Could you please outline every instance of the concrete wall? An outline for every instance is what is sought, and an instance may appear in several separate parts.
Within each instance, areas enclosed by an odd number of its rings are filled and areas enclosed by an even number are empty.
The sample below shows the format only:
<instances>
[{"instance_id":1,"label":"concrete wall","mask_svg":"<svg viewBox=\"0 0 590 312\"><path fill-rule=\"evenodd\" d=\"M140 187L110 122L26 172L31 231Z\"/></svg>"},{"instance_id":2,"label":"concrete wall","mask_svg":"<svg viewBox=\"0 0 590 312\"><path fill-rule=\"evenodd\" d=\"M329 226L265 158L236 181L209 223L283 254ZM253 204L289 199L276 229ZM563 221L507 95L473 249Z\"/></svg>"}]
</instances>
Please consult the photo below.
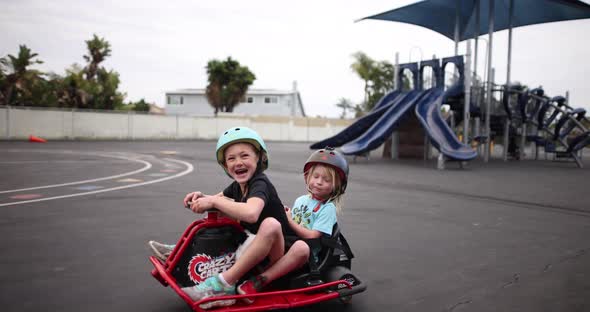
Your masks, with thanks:
<instances>
[{"instance_id":1,"label":"concrete wall","mask_svg":"<svg viewBox=\"0 0 590 312\"><path fill-rule=\"evenodd\" d=\"M101 112L97 111L21 108L0 106L0 139L9 140L24 140L33 135L48 139L119 139L123 140L132 139L217 139L221 132L231 127L238 126L246 126L255 129L265 140L276 141L292 141L315 142L336 134L351 124L351 120L294 117L262 116L241 116L237 114L221 114L216 118L203 116L199 117L191 117L118 112Z\"/></svg>"}]
</instances>

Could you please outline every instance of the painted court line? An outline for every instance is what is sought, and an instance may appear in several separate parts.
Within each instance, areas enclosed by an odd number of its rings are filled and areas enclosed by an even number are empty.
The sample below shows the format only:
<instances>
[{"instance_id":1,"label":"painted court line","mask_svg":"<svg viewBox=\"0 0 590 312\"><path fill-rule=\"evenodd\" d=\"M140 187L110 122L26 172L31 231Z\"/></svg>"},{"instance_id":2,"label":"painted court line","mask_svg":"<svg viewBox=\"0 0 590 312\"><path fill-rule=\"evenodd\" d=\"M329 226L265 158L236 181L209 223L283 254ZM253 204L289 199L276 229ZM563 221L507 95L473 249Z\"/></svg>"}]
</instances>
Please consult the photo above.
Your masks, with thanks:
<instances>
[{"instance_id":1,"label":"painted court line","mask_svg":"<svg viewBox=\"0 0 590 312\"><path fill-rule=\"evenodd\" d=\"M83 186L76 187L73 189L85 191L89 191L99 189L105 188L103 186L93 185L87 185Z\"/></svg>"},{"instance_id":2,"label":"painted court line","mask_svg":"<svg viewBox=\"0 0 590 312\"><path fill-rule=\"evenodd\" d=\"M125 179L116 180L118 181L116 182L125 183L142 182L144 180L140 179L130 178L127 178Z\"/></svg>"},{"instance_id":3,"label":"painted court line","mask_svg":"<svg viewBox=\"0 0 590 312\"><path fill-rule=\"evenodd\" d=\"M24 200L28 200L41 197L43 196L40 194L18 194L20 195L15 195L10 197L11 199Z\"/></svg>"},{"instance_id":4,"label":"painted court line","mask_svg":"<svg viewBox=\"0 0 590 312\"><path fill-rule=\"evenodd\" d=\"M29 203L45 201L57 199L67 198L88 195L101 193L136 187L165 181L183 176L193 171L194 169L193 165L187 162L179 160L171 159L166 160L186 165L187 169L175 175L169 176L162 178L158 179L135 184L131 184L122 186L105 189L98 190L87 192L57 196L45 198L30 200L15 202L0 204L0 207L14 205Z\"/></svg>"},{"instance_id":5,"label":"painted court line","mask_svg":"<svg viewBox=\"0 0 590 312\"><path fill-rule=\"evenodd\" d=\"M19 192L24 191L41 189L58 187L72 185L88 183L107 180L119 178L139 173L148 170L152 167L152 164L148 162L143 160L120 156L100 154L96 154L93 156L98 156L114 158L122 159L130 161L138 162L144 164L144 167L134 171L116 175L99 178L80 181L49 185L11 190L0 191L0 194L9 193Z\"/></svg>"}]
</instances>

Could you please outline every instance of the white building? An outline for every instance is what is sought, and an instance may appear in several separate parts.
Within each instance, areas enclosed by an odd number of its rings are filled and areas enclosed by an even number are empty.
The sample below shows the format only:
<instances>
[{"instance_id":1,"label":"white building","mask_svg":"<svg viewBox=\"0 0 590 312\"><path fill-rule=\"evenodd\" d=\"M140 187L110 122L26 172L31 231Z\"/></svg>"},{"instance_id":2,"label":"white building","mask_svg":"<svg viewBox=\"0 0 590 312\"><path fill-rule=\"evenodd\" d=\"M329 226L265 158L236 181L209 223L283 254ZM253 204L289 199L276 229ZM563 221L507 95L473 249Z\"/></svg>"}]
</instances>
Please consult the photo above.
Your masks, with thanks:
<instances>
[{"instance_id":1,"label":"white building","mask_svg":"<svg viewBox=\"0 0 590 312\"><path fill-rule=\"evenodd\" d=\"M292 90L254 89L249 89L243 99L243 102L234 107L234 113L244 115L259 115L282 116L305 117L305 113L298 88L295 81ZM214 116L214 109L209 103L206 97L205 89L178 89L180 90L166 92L166 114L171 115L196 116Z\"/></svg>"}]
</instances>

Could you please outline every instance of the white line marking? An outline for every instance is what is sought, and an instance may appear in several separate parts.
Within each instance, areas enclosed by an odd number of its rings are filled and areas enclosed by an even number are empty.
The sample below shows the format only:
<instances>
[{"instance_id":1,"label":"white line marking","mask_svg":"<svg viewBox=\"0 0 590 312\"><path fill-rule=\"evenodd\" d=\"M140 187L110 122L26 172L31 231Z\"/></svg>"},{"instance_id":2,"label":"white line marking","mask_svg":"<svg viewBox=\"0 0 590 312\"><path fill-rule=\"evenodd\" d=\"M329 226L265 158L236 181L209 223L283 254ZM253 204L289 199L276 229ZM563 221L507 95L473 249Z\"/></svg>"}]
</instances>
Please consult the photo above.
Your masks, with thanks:
<instances>
[{"instance_id":1,"label":"white line marking","mask_svg":"<svg viewBox=\"0 0 590 312\"><path fill-rule=\"evenodd\" d=\"M120 156L101 154L96 154L93 156L98 156L115 158L142 163L145 164L143 168L130 172L117 175L110 176L99 178L81 181L72 182L50 185L34 187L26 188L11 190L0 191L0 194L9 193L41 189L72 185L94 182L106 180L119 178L139 173L148 170L152 167L152 164L144 160L136 159Z\"/></svg>"},{"instance_id":2,"label":"white line marking","mask_svg":"<svg viewBox=\"0 0 590 312\"><path fill-rule=\"evenodd\" d=\"M99 163L103 164L106 162L97 160L96 161L74 160L42 160L36 161L32 160L30 161L0 161L0 165L4 165L25 164L35 164L39 163L44 164L50 164L59 163L57 164L80 163L88 164L91 163ZM121 161L112 161L114 162L109 162L112 163L125 163Z\"/></svg>"},{"instance_id":3,"label":"white line marking","mask_svg":"<svg viewBox=\"0 0 590 312\"><path fill-rule=\"evenodd\" d=\"M193 165L187 162L179 160L171 159L166 159L169 161L176 162L185 165L188 169L175 175L162 178L145 182L104 189L87 192L66 195L30 200L15 202L0 204L0 207L14 205L29 203L45 201L58 199L81 196L100 193L119 190L129 188L141 186L161 182L183 176L193 171L194 169Z\"/></svg>"}]
</instances>

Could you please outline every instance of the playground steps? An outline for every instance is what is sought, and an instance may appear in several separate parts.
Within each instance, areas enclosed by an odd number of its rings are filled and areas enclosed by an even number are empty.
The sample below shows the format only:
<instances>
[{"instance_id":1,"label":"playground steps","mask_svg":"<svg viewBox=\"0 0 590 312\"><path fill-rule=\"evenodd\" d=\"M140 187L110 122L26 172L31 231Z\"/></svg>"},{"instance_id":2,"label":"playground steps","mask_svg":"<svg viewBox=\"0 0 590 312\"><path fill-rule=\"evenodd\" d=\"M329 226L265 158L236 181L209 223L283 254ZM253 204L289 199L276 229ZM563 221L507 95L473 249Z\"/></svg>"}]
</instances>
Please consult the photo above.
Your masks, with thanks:
<instances>
[{"instance_id":1,"label":"playground steps","mask_svg":"<svg viewBox=\"0 0 590 312\"><path fill-rule=\"evenodd\" d=\"M399 145L399 150L398 152L399 158L422 158L424 154L424 144L425 132L417 117L413 114L407 114L405 118L401 121L398 129Z\"/></svg>"}]
</instances>

